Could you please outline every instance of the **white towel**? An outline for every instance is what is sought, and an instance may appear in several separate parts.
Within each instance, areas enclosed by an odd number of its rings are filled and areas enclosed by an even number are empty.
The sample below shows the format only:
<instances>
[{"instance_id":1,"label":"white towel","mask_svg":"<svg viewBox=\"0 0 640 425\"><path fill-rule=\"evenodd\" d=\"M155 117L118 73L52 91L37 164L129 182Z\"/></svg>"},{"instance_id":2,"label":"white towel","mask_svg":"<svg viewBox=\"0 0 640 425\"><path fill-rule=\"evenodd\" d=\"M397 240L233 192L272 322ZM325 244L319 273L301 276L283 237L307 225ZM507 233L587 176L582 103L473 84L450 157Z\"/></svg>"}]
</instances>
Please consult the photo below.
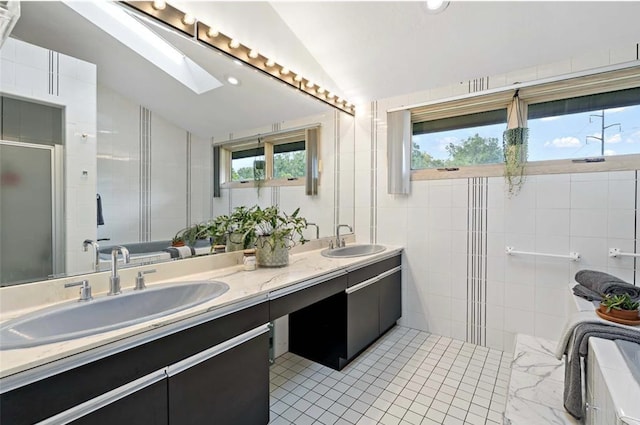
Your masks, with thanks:
<instances>
[{"instance_id":1,"label":"white towel","mask_svg":"<svg viewBox=\"0 0 640 425\"><path fill-rule=\"evenodd\" d=\"M173 247L178 250L179 256L181 258L187 258L192 256L192 252L191 247L187 246L183 246L179 247Z\"/></svg>"},{"instance_id":2,"label":"white towel","mask_svg":"<svg viewBox=\"0 0 640 425\"><path fill-rule=\"evenodd\" d=\"M582 323L601 323L612 326L615 326L628 329L637 330L640 334L640 325L636 326L632 326L620 324L600 318L595 312L595 310L589 311L582 311L571 315L567 320L555 351L555 356L560 361L567 350L567 346L569 343L573 334L575 327ZM573 347L569 347L571 350Z\"/></svg>"}]
</instances>

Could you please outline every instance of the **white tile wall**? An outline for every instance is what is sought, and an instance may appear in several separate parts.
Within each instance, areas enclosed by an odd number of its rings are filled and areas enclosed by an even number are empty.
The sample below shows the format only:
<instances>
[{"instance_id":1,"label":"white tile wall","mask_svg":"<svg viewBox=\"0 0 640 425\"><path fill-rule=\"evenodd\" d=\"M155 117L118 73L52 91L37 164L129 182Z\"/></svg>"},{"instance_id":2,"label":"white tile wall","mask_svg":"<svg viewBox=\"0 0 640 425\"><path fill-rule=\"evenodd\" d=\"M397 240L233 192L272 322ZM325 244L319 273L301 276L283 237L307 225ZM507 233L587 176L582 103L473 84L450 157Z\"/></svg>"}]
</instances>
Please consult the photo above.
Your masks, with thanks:
<instances>
[{"instance_id":1,"label":"white tile wall","mask_svg":"<svg viewBox=\"0 0 640 425\"><path fill-rule=\"evenodd\" d=\"M59 105L65 109L65 127L66 131L64 145L66 233L65 250L66 272L73 274L90 270L92 262L92 253L82 251L82 242L85 238L96 239L96 204L95 200L97 176L96 153L96 65L56 53L60 60L59 68L53 69L54 79L59 79L60 85L53 94L49 93L49 50L8 37L0 51L0 93L17 96L37 102ZM88 172L85 177L83 171Z\"/></svg>"},{"instance_id":2,"label":"white tile wall","mask_svg":"<svg viewBox=\"0 0 640 425\"><path fill-rule=\"evenodd\" d=\"M520 194L510 198L505 192L503 178L488 178L486 246L487 273L486 290L486 344L492 348L512 350L515 333L525 333L549 339L557 339L566 315L565 302L557 302L569 294L567 287L579 269L590 268L610 272L630 281L638 278L631 258L610 259L607 254L610 246L632 251L636 243L635 224L638 220L636 171L609 172L529 176ZM414 104L453 96L461 89L457 83L449 86L390 99L382 99L359 107L356 122L356 221L358 241L402 244L406 247L402 325L448 336L465 338L467 290L467 179L412 182L410 196L391 196L386 194L386 110L408 103ZM631 45L495 76L489 78L491 88L501 87L516 81L528 81L631 60ZM505 255L505 246L512 246L519 250L566 254L572 251L581 252L582 260L577 263L568 260ZM376 193L369 195L373 173L377 182ZM377 153L377 162L371 162Z\"/></svg>"}]
</instances>

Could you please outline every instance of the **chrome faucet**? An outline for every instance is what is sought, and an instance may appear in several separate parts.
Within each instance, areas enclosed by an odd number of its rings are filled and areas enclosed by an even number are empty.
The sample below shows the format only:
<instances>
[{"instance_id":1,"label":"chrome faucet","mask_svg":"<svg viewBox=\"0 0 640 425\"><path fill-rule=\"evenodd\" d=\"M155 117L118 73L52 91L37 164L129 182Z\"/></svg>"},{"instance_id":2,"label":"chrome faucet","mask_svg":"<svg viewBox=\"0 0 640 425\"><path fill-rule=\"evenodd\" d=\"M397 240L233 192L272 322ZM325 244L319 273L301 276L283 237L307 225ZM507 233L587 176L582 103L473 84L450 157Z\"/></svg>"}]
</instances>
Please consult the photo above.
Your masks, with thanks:
<instances>
[{"instance_id":1,"label":"chrome faucet","mask_svg":"<svg viewBox=\"0 0 640 425\"><path fill-rule=\"evenodd\" d=\"M340 236L340 228L344 227L348 228L350 232L353 232L352 226L344 224L339 224L336 228L336 243L335 247L337 248L344 247L345 245L344 237L341 241Z\"/></svg>"},{"instance_id":2,"label":"chrome faucet","mask_svg":"<svg viewBox=\"0 0 640 425\"><path fill-rule=\"evenodd\" d=\"M318 224L314 223L307 222L307 227L310 226L314 226L316 229L316 239L319 239L319 228Z\"/></svg>"},{"instance_id":3,"label":"chrome faucet","mask_svg":"<svg viewBox=\"0 0 640 425\"><path fill-rule=\"evenodd\" d=\"M91 245L94 249L95 258L94 263L94 271L98 271L99 269L99 244L91 239L87 239L83 241L83 248L84 252L88 252L88 246Z\"/></svg>"},{"instance_id":4,"label":"chrome faucet","mask_svg":"<svg viewBox=\"0 0 640 425\"><path fill-rule=\"evenodd\" d=\"M83 302L89 301L93 299L91 291L91 287L87 279L82 281L70 283L67 283L63 286L66 288L80 286L80 290L79 294L80 294L78 301Z\"/></svg>"},{"instance_id":5,"label":"chrome faucet","mask_svg":"<svg viewBox=\"0 0 640 425\"><path fill-rule=\"evenodd\" d=\"M111 267L112 273L110 279L110 289L107 295L117 295L121 293L120 280L117 269L118 255L119 251L122 254L125 265L126 264L130 263L130 255L128 249L122 246L117 246L112 248L111 255Z\"/></svg>"}]
</instances>

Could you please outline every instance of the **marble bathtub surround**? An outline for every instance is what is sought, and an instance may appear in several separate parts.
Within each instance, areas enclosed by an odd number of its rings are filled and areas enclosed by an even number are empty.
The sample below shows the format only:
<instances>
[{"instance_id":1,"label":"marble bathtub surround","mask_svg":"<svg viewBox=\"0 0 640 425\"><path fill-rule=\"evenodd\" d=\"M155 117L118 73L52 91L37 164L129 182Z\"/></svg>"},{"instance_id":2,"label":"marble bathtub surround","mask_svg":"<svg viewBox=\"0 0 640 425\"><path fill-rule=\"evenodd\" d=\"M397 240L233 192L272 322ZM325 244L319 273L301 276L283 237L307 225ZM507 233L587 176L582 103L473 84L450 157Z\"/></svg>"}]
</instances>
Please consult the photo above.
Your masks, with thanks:
<instances>
[{"instance_id":1,"label":"marble bathtub surround","mask_svg":"<svg viewBox=\"0 0 640 425\"><path fill-rule=\"evenodd\" d=\"M269 292L298 283L312 280L333 273L340 273L351 267L358 267L396 255L402 251L401 247L387 246L387 250L381 253L365 257L351 258L327 258L322 256L319 249L291 254L290 266L281 268L262 268L249 272L243 271L242 258L242 251L232 256L220 256L225 264L218 268L213 268L211 263L217 256L210 256L154 265L157 271L146 285L151 287L155 284L190 281L217 280L227 283L230 288L226 293L215 299L186 310L139 324L83 338L29 348L0 351L0 377L4 377L80 353L86 355L91 349L118 344L130 344L138 337L142 338L147 331L160 331L164 328L172 326L180 326L183 321L194 321L239 309L246 304L256 303L266 300ZM121 274L125 290L131 290L138 268L127 269L128 275ZM2 321L17 316L16 311L1 315ZM107 286L105 281L102 292L106 292ZM77 297L77 293L72 291L72 298Z\"/></svg>"},{"instance_id":2,"label":"marble bathtub surround","mask_svg":"<svg viewBox=\"0 0 640 425\"><path fill-rule=\"evenodd\" d=\"M505 424L510 425L548 425L580 424L580 422L565 411L563 404L564 372L564 362L555 358L555 352L556 342L533 336L518 334L516 338L516 348L511 366L511 377L508 394L505 415Z\"/></svg>"}]
</instances>

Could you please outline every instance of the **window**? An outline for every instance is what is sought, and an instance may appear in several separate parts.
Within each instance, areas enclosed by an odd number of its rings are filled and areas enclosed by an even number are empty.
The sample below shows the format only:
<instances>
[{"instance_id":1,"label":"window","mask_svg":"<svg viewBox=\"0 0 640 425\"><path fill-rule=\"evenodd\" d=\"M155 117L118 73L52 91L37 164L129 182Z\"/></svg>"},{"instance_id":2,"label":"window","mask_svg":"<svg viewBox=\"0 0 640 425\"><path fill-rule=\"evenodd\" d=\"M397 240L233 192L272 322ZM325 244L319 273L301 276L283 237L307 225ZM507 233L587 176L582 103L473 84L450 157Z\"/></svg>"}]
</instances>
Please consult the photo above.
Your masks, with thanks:
<instances>
[{"instance_id":1,"label":"window","mask_svg":"<svg viewBox=\"0 0 640 425\"><path fill-rule=\"evenodd\" d=\"M318 145L319 141L319 125L299 129L238 139L217 145L219 156L213 166L218 170L214 172L227 187L240 187L240 185L257 181L259 185L275 186L286 185L305 185L308 196L317 194L317 187L319 175Z\"/></svg>"},{"instance_id":2,"label":"window","mask_svg":"<svg viewBox=\"0 0 640 425\"><path fill-rule=\"evenodd\" d=\"M273 179L293 179L306 176L306 159L305 140L296 142L279 144L274 146L273 165Z\"/></svg>"},{"instance_id":3,"label":"window","mask_svg":"<svg viewBox=\"0 0 640 425\"><path fill-rule=\"evenodd\" d=\"M464 166L471 165L499 163L503 161L502 144L502 134L506 127L506 109L496 110L434 120L413 123L412 135L411 170L421 169Z\"/></svg>"},{"instance_id":4,"label":"window","mask_svg":"<svg viewBox=\"0 0 640 425\"><path fill-rule=\"evenodd\" d=\"M640 155L640 66L623 66L616 70L569 77L552 81L525 83L513 89L508 88L479 95L472 95L441 102L429 102L409 110L411 118L411 144L404 145L405 153L410 147L411 179L428 179L451 178L453 174L443 173L439 171L455 171L455 177L499 176L503 174L503 157L502 146L504 130L520 125L528 128L528 174L579 172L595 170L572 162L594 162L578 160L593 157L605 157L598 169L628 169L636 158L624 155ZM522 113L508 113L516 110Z\"/></svg>"},{"instance_id":5,"label":"window","mask_svg":"<svg viewBox=\"0 0 640 425\"><path fill-rule=\"evenodd\" d=\"M253 148L240 150L231 152L231 181L239 181L264 180L264 174L265 162L264 147L255 147Z\"/></svg>"},{"instance_id":6,"label":"window","mask_svg":"<svg viewBox=\"0 0 640 425\"><path fill-rule=\"evenodd\" d=\"M640 88L636 88L611 92L551 101L529 105L528 119L529 135L529 161L567 159L640 153Z\"/></svg>"}]
</instances>

